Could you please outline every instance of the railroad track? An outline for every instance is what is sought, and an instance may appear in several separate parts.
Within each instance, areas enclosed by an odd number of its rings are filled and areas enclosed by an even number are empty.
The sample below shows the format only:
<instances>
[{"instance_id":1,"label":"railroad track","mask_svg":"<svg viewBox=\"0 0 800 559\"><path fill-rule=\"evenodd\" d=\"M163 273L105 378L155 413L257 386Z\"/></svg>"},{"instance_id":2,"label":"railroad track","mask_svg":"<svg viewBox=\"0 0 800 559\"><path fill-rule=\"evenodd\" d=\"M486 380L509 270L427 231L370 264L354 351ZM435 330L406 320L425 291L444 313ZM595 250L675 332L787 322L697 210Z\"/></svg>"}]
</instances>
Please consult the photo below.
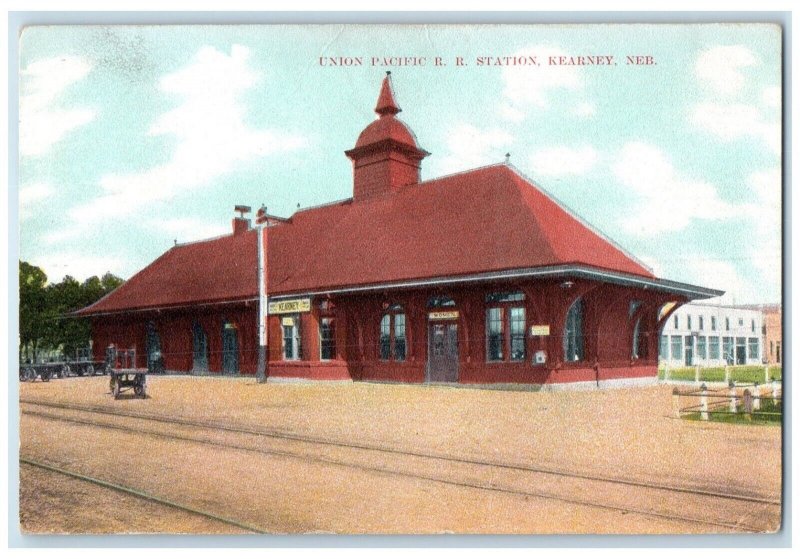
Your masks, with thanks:
<instances>
[{"instance_id":1,"label":"railroad track","mask_svg":"<svg viewBox=\"0 0 800 559\"><path fill-rule=\"evenodd\" d=\"M269 533L260 528L218 515L153 495L140 490L96 478L28 458L20 457L20 463L53 472L109 489L178 510L258 534L265 534Z\"/></svg>"},{"instance_id":2,"label":"railroad track","mask_svg":"<svg viewBox=\"0 0 800 559\"><path fill-rule=\"evenodd\" d=\"M443 462L478 468L478 473L514 472L519 475L547 476L551 478L579 480L591 484L599 484L608 492L608 487L637 488L653 493L665 493L672 496L685 495L711 503L710 509L721 500L739 505L760 506L764 508L780 507L781 501L767 497L672 486L633 480L583 474L564 470L465 458L430 452L409 451L381 445L353 443L209 421L194 420L160 415L116 410L103 407L44 402L39 400L20 400L23 404L67 411L125 418L140 421L214 431L230 432L277 441L320 446L326 449L331 448L431 461ZM530 497L536 497L626 513L634 513L657 518L701 524L738 531L764 531L760 527L745 524L741 521L731 522L724 519L703 518L671 511L666 512L623 504L566 496L553 491L531 490L526 482L523 488L471 480L455 480L446 476L428 474L413 468L406 470L378 465L359 456L337 457L309 449L285 448L266 449L250 445L216 441L208 438L134 427L127 424L100 423L96 419L83 419L27 409L22 413L51 420L102 428L114 429L138 434L209 445L235 450L277 456L282 456L392 475L397 475L445 484ZM746 519L747 513L735 516ZM490 477L477 475L478 480Z\"/></svg>"}]
</instances>

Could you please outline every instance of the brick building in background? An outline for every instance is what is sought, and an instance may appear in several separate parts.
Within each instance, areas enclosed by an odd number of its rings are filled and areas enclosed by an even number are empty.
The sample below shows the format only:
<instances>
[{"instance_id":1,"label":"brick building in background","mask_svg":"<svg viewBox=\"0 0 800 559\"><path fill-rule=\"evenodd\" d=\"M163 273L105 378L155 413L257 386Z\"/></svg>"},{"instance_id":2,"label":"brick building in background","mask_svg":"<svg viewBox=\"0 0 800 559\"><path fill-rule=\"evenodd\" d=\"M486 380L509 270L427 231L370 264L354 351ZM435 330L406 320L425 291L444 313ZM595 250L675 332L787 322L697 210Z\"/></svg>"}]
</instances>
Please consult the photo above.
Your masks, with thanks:
<instances>
[{"instance_id":1,"label":"brick building in background","mask_svg":"<svg viewBox=\"0 0 800 559\"><path fill-rule=\"evenodd\" d=\"M657 278L645 265L571 213L507 162L420 182L420 166L427 153L397 115L399 111L388 76L383 82L376 109L378 118L366 127L346 155L353 163L353 198L298 211L287 219L261 214L255 229L244 217L234 218L232 235L173 247L110 295L76 314L91 318L96 358L110 345L140 349L139 367L158 351L169 371L255 374L258 367L259 322L268 309L268 375L270 380L345 380L547 385L578 383L594 386L650 382L656 379L660 330L671 314L685 302L721 295L720 291ZM260 264L265 264L264 283L259 283Z\"/></svg>"}]
</instances>

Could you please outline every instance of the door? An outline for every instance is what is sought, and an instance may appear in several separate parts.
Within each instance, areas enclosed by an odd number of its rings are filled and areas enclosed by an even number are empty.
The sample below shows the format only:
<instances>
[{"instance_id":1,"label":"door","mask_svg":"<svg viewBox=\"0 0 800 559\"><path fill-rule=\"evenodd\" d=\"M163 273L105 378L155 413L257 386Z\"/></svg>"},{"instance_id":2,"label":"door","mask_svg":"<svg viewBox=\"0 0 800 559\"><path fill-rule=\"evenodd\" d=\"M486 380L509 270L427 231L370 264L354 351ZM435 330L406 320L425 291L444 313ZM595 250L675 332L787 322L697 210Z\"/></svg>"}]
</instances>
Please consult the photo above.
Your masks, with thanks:
<instances>
[{"instance_id":1,"label":"door","mask_svg":"<svg viewBox=\"0 0 800 559\"><path fill-rule=\"evenodd\" d=\"M429 326L428 371L428 382L458 382L458 363L459 359L458 344L458 326L456 322L431 322Z\"/></svg>"},{"instance_id":2,"label":"door","mask_svg":"<svg viewBox=\"0 0 800 559\"><path fill-rule=\"evenodd\" d=\"M192 368L194 372L208 372L208 350L207 337L200 324L194 322L193 329L193 366Z\"/></svg>"},{"instance_id":3,"label":"door","mask_svg":"<svg viewBox=\"0 0 800 559\"><path fill-rule=\"evenodd\" d=\"M692 366L694 361L693 356L693 336L685 336L685 366Z\"/></svg>"},{"instance_id":4,"label":"door","mask_svg":"<svg viewBox=\"0 0 800 559\"><path fill-rule=\"evenodd\" d=\"M225 323L223 327L222 342L223 340L222 365L222 372L225 374L238 374L239 370L238 357L238 338L236 326L231 323Z\"/></svg>"},{"instance_id":5,"label":"door","mask_svg":"<svg viewBox=\"0 0 800 559\"><path fill-rule=\"evenodd\" d=\"M746 346L736 346L736 364L741 365L746 364Z\"/></svg>"}]
</instances>

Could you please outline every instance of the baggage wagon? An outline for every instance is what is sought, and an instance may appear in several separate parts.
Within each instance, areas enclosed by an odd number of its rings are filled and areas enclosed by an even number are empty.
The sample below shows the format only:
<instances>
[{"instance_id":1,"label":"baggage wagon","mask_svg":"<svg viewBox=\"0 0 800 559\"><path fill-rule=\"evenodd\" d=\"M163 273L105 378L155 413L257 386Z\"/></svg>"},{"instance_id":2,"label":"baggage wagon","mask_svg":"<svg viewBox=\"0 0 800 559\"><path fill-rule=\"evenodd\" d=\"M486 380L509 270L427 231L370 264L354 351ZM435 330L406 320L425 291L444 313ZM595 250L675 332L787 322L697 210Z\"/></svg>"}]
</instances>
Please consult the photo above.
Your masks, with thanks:
<instances>
[{"instance_id":1,"label":"baggage wagon","mask_svg":"<svg viewBox=\"0 0 800 559\"><path fill-rule=\"evenodd\" d=\"M136 368L136 349L119 350L112 346L106 349L106 361L105 368L109 376L109 387L114 399L118 399L124 391L132 389L137 398L146 398L146 376L150 370L142 368Z\"/></svg>"}]
</instances>

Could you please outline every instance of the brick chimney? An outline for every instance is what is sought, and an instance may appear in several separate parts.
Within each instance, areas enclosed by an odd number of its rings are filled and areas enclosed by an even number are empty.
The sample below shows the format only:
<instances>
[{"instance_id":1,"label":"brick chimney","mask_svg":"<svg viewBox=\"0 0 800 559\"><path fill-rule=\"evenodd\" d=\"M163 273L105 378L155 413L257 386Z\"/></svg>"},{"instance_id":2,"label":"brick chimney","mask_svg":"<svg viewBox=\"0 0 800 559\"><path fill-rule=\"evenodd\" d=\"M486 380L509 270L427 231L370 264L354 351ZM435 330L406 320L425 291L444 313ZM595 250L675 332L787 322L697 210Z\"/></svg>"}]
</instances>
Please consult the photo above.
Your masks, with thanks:
<instances>
[{"instance_id":1,"label":"brick chimney","mask_svg":"<svg viewBox=\"0 0 800 559\"><path fill-rule=\"evenodd\" d=\"M249 206L239 205L235 205L235 211L240 213L240 215L232 220L232 227L234 236L247 232L250 228L251 223L250 219L245 218L245 214L250 213L251 209Z\"/></svg>"}]
</instances>

